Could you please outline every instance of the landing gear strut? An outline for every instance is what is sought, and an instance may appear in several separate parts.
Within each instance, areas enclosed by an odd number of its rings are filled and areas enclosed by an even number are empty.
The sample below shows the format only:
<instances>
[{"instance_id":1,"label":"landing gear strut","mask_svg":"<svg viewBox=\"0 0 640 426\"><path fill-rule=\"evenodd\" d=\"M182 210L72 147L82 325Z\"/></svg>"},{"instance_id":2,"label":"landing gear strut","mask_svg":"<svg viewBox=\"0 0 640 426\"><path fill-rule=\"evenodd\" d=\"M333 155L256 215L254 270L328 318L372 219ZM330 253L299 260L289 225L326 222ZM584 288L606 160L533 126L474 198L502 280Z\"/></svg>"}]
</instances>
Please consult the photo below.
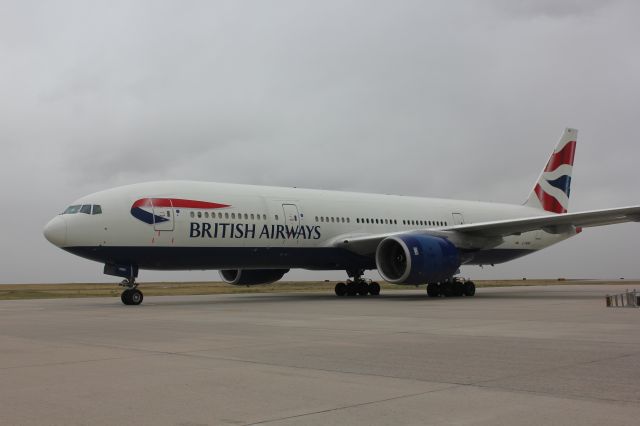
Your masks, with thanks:
<instances>
[{"instance_id":1,"label":"landing gear strut","mask_svg":"<svg viewBox=\"0 0 640 426\"><path fill-rule=\"evenodd\" d=\"M362 296L371 295L376 296L380 294L380 285L376 282L370 280L366 280L362 278L364 270L349 271L348 269L347 273L351 279L350 279L345 282L339 282L335 287L335 294L338 296L354 296L358 295Z\"/></svg>"},{"instance_id":2,"label":"landing gear strut","mask_svg":"<svg viewBox=\"0 0 640 426\"><path fill-rule=\"evenodd\" d=\"M427 286L427 293L429 297L441 297L439 296L447 297L474 296L476 288L472 280L462 280L455 277L440 283L429 283Z\"/></svg>"},{"instance_id":3,"label":"landing gear strut","mask_svg":"<svg viewBox=\"0 0 640 426\"><path fill-rule=\"evenodd\" d=\"M126 288L121 295L121 300L123 304L128 305L138 305L142 303L143 299L143 293L137 289L138 284L135 282L135 278L131 277L133 278L125 279L119 285Z\"/></svg>"}]
</instances>

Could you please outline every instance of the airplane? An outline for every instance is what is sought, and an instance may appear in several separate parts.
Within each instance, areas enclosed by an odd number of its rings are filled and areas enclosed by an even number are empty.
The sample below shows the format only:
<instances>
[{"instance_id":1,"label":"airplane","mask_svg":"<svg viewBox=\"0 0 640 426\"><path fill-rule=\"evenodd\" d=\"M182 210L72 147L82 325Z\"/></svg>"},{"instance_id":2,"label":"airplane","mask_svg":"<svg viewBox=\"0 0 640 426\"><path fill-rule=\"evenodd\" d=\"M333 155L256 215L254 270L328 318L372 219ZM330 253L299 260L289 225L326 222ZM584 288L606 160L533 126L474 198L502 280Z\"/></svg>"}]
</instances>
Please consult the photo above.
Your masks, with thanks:
<instances>
[{"instance_id":1,"label":"airplane","mask_svg":"<svg viewBox=\"0 0 640 426\"><path fill-rule=\"evenodd\" d=\"M78 199L45 226L44 235L51 243L73 254L104 264L104 274L123 278L121 300L126 305L139 305L144 298L136 280L139 270L218 270L226 283L246 286L272 283L281 279L292 268L347 271L348 279L335 285L336 296L379 295L380 284L362 278L366 270L376 270L386 282L402 285L425 285L428 296L474 296L475 283L457 278L461 265L494 265L515 259L550 246L578 234L585 228L640 220L640 206L567 213L577 136L577 129L566 128L523 205L292 188L186 181L149 182L118 187L94 193Z\"/></svg>"}]
</instances>

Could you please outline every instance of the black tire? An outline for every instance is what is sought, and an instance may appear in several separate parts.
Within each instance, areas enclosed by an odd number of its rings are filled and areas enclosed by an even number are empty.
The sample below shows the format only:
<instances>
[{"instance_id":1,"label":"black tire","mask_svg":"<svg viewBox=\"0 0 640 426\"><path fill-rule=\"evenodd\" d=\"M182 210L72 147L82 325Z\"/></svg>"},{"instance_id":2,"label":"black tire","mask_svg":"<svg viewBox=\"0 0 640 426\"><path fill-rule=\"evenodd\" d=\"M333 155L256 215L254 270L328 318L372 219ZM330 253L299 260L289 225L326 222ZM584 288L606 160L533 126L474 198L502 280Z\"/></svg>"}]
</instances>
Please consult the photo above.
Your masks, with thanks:
<instances>
[{"instance_id":1,"label":"black tire","mask_svg":"<svg viewBox=\"0 0 640 426\"><path fill-rule=\"evenodd\" d=\"M349 296L356 296L358 292L357 286L353 283L351 283L346 285L346 295Z\"/></svg>"},{"instance_id":2,"label":"black tire","mask_svg":"<svg viewBox=\"0 0 640 426\"><path fill-rule=\"evenodd\" d=\"M132 304L131 297L131 290L129 289L125 290L121 293L121 299L122 303L126 305L130 305Z\"/></svg>"},{"instance_id":3,"label":"black tire","mask_svg":"<svg viewBox=\"0 0 640 426\"><path fill-rule=\"evenodd\" d=\"M427 285L427 295L430 297L439 297L440 295L440 291L439 286L435 283L431 283Z\"/></svg>"},{"instance_id":4,"label":"black tire","mask_svg":"<svg viewBox=\"0 0 640 426\"><path fill-rule=\"evenodd\" d=\"M460 297L464 295L465 294L465 290L464 283L460 282L453 282L452 285L453 296L456 297Z\"/></svg>"},{"instance_id":5,"label":"black tire","mask_svg":"<svg viewBox=\"0 0 640 426\"><path fill-rule=\"evenodd\" d=\"M347 293L347 287L345 283L341 282L339 283L337 283L334 290L335 290L335 294L338 296L345 296Z\"/></svg>"},{"instance_id":6,"label":"black tire","mask_svg":"<svg viewBox=\"0 0 640 426\"><path fill-rule=\"evenodd\" d=\"M367 296L369 293L369 287L367 283L361 282L363 283L358 284L357 287L357 294L360 296Z\"/></svg>"},{"instance_id":7,"label":"black tire","mask_svg":"<svg viewBox=\"0 0 640 426\"><path fill-rule=\"evenodd\" d=\"M368 285L368 291L370 295L376 296L380 294L380 290L381 290L380 286L377 282L373 282Z\"/></svg>"},{"instance_id":8,"label":"black tire","mask_svg":"<svg viewBox=\"0 0 640 426\"><path fill-rule=\"evenodd\" d=\"M475 295L476 289L475 284L471 281L466 281L464 285L464 292L465 296L469 296L470 297Z\"/></svg>"},{"instance_id":9,"label":"black tire","mask_svg":"<svg viewBox=\"0 0 640 426\"><path fill-rule=\"evenodd\" d=\"M134 289L133 289L130 294L129 299L132 305L139 305L142 303L143 299L143 294L140 290Z\"/></svg>"},{"instance_id":10,"label":"black tire","mask_svg":"<svg viewBox=\"0 0 640 426\"><path fill-rule=\"evenodd\" d=\"M445 282L445 283L440 284L440 293L445 297L450 297L454 296L454 293L453 284L449 282Z\"/></svg>"}]
</instances>

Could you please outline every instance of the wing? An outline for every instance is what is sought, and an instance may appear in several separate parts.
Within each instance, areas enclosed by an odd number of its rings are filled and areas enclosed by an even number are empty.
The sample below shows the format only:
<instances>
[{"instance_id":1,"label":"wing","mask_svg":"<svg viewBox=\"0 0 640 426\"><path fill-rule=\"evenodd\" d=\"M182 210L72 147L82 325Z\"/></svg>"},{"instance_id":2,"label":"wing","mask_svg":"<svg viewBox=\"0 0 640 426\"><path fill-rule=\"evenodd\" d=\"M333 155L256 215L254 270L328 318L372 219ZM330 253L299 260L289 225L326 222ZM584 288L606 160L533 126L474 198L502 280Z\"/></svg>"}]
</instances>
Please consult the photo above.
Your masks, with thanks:
<instances>
[{"instance_id":1,"label":"wing","mask_svg":"<svg viewBox=\"0 0 640 426\"><path fill-rule=\"evenodd\" d=\"M334 246L345 248L363 255L374 253L380 241L390 236L407 234L416 235L428 235L446 238L459 248L470 249L484 249L494 247L500 244L503 238L510 235L518 235L525 232L541 230L554 234L564 233L570 231L574 228L600 226L628 222L640 222L640 206L627 207L562 214L558 214L460 225L434 229L417 230L380 234L353 234L339 236L329 243Z\"/></svg>"},{"instance_id":2,"label":"wing","mask_svg":"<svg viewBox=\"0 0 640 426\"><path fill-rule=\"evenodd\" d=\"M640 222L640 206L627 207L571 213L489 222L453 226L445 229L472 235L485 236L508 236L541 229L553 234L562 233L572 227L593 227L628 222Z\"/></svg>"}]
</instances>

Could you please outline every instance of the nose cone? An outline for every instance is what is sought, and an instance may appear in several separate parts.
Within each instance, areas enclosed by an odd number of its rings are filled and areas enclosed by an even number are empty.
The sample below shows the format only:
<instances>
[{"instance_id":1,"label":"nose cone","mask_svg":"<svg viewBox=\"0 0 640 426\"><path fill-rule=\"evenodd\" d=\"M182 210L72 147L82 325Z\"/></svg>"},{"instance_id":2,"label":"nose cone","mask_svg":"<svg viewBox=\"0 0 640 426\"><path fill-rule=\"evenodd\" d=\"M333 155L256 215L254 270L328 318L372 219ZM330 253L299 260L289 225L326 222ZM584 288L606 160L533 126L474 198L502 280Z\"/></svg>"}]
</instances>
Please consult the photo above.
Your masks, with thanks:
<instances>
[{"instance_id":1,"label":"nose cone","mask_svg":"<svg viewBox=\"0 0 640 426\"><path fill-rule=\"evenodd\" d=\"M43 231L43 233L46 239L53 244L59 247L63 246L66 242L67 226L65 218L61 215L54 218L48 222Z\"/></svg>"}]
</instances>

